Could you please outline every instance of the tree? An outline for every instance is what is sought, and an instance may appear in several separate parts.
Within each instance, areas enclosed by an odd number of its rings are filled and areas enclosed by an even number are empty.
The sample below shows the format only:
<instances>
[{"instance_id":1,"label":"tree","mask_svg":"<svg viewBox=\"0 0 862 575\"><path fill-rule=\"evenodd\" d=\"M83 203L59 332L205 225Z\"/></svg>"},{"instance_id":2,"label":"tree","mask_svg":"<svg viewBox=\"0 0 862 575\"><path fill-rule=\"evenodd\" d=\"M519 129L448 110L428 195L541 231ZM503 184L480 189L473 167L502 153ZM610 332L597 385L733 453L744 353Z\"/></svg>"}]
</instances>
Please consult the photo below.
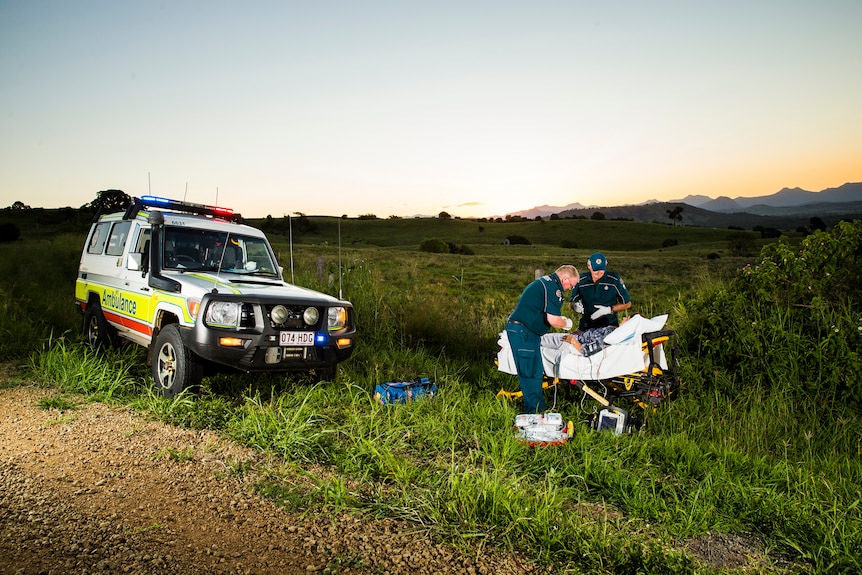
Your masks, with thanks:
<instances>
[{"instance_id":1,"label":"tree","mask_svg":"<svg viewBox=\"0 0 862 575\"><path fill-rule=\"evenodd\" d=\"M606 219L605 215L601 212L597 211L592 214L590 219L592 220L596 220L601 221Z\"/></svg>"},{"instance_id":2,"label":"tree","mask_svg":"<svg viewBox=\"0 0 862 575\"><path fill-rule=\"evenodd\" d=\"M677 221L681 222L682 218L682 212L684 208L681 206L677 206L671 210L667 210L668 217L672 220L674 227Z\"/></svg>"},{"instance_id":3,"label":"tree","mask_svg":"<svg viewBox=\"0 0 862 575\"><path fill-rule=\"evenodd\" d=\"M30 206L20 201L16 201L6 209L17 210L30 210L31 208Z\"/></svg>"},{"instance_id":4,"label":"tree","mask_svg":"<svg viewBox=\"0 0 862 575\"><path fill-rule=\"evenodd\" d=\"M120 190L113 189L98 191L97 197L91 202L81 207L84 210L110 212L122 211L132 204L132 198L127 194Z\"/></svg>"},{"instance_id":5,"label":"tree","mask_svg":"<svg viewBox=\"0 0 862 575\"><path fill-rule=\"evenodd\" d=\"M445 211L441 211L438 216L438 219L445 220L443 219L448 220L452 218L450 214Z\"/></svg>"}]
</instances>

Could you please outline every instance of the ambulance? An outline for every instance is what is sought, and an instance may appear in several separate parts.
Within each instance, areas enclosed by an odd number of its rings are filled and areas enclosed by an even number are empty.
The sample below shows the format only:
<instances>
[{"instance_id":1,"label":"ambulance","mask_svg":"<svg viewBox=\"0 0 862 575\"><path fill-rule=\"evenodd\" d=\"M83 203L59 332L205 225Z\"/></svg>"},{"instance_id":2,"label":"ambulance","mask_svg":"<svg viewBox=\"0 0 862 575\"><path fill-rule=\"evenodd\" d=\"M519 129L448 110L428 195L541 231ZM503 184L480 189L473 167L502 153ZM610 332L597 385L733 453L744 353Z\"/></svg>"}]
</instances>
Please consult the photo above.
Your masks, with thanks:
<instances>
[{"instance_id":1,"label":"ambulance","mask_svg":"<svg viewBox=\"0 0 862 575\"><path fill-rule=\"evenodd\" d=\"M229 209L149 196L137 197L124 212L98 216L91 227L82 252L76 283L76 307L83 315L83 335L93 349L129 342L145 347L156 390L168 398L200 384L204 375L216 372L310 372L319 380L335 380L338 364L352 356L356 332L354 308L350 302L286 282L271 245L262 231L242 223L242 217Z\"/></svg>"}]
</instances>

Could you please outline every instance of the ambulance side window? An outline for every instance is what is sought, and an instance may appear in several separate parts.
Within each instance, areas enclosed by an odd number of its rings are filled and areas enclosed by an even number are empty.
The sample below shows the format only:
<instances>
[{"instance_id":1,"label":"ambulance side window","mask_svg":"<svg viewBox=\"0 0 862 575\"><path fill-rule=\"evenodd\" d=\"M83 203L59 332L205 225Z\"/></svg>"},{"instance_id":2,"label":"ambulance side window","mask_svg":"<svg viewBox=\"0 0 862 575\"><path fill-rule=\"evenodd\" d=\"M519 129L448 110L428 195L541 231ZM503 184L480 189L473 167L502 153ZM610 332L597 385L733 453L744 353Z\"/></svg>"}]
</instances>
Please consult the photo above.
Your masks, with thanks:
<instances>
[{"instance_id":1,"label":"ambulance side window","mask_svg":"<svg viewBox=\"0 0 862 575\"><path fill-rule=\"evenodd\" d=\"M138 230L137 239L129 252L127 267L131 270L141 271L145 274L149 269L149 245L151 234L151 230L147 228Z\"/></svg>"},{"instance_id":2,"label":"ambulance side window","mask_svg":"<svg viewBox=\"0 0 862 575\"><path fill-rule=\"evenodd\" d=\"M150 239L151 234L151 230L148 228L140 231L135 247L132 251L136 253L144 253L145 249Z\"/></svg>"},{"instance_id":3,"label":"ambulance side window","mask_svg":"<svg viewBox=\"0 0 862 575\"><path fill-rule=\"evenodd\" d=\"M107 240L110 227L110 223L100 223L95 226L92 232L87 248L87 254L100 254L102 253Z\"/></svg>"},{"instance_id":4,"label":"ambulance side window","mask_svg":"<svg viewBox=\"0 0 862 575\"><path fill-rule=\"evenodd\" d=\"M111 231L106 252L107 255L116 256L122 255L124 250L129 231L131 225L130 221L116 223Z\"/></svg>"}]
</instances>

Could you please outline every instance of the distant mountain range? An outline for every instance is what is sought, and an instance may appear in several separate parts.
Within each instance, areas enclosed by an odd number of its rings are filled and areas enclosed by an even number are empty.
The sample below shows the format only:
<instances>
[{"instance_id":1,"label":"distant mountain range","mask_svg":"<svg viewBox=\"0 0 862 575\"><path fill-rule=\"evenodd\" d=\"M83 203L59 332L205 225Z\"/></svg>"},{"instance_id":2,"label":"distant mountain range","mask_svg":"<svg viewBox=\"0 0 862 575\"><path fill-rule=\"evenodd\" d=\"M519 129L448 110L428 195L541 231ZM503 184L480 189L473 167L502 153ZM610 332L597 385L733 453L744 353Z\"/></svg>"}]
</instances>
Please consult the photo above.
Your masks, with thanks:
<instances>
[{"instance_id":1,"label":"distant mountain range","mask_svg":"<svg viewBox=\"0 0 862 575\"><path fill-rule=\"evenodd\" d=\"M637 221L647 221L668 222L668 212L677 207L681 207L682 224L706 227L720 227L735 226L749 228L758 225L789 229L808 224L812 217L818 217L830 225L844 218L862 219L862 181L814 192L798 188L785 188L771 195L732 198L724 196L715 199L701 195L690 195L678 200L663 202L652 200L634 205L604 207L598 206L587 206L577 203L557 207L544 205L511 214L529 219L538 217L547 218L554 214L561 218L574 217L591 217L596 211L600 212L608 219L629 219Z\"/></svg>"}]
</instances>

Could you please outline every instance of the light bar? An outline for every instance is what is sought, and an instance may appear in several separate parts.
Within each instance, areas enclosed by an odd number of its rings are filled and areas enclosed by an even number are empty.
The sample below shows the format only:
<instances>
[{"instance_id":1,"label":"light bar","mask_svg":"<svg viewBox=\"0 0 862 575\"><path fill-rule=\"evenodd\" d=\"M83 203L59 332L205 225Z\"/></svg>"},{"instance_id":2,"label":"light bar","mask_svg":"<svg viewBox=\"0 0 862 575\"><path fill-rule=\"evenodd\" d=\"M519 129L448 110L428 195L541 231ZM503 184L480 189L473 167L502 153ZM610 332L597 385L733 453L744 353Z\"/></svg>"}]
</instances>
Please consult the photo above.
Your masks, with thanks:
<instances>
[{"instance_id":1,"label":"light bar","mask_svg":"<svg viewBox=\"0 0 862 575\"><path fill-rule=\"evenodd\" d=\"M229 208L205 205L159 197L146 195L140 198L139 202L141 206L152 207L159 207L176 211L204 215L215 216L230 219L236 219L240 218L240 214L235 214L233 210Z\"/></svg>"}]
</instances>

